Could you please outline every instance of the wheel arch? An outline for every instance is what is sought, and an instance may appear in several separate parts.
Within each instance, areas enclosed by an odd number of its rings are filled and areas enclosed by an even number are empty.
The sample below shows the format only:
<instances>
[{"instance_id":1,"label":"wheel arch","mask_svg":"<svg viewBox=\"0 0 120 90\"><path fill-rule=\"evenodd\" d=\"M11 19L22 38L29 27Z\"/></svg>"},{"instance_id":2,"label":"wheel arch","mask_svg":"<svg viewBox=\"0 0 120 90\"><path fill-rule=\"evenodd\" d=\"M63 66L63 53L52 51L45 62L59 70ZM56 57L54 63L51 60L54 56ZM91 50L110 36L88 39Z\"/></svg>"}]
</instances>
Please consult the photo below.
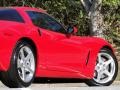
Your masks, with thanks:
<instances>
[{"instance_id":1,"label":"wheel arch","mask_svg":"<svg viewBox=\"0 0 120 90\"><path fill-rule=\"evenodd\" d=\"M113 52L114 52L114 49L110 46L107 45L103 46L100 50L104 49L108 49Z\"/></svg>"}]
</instances>

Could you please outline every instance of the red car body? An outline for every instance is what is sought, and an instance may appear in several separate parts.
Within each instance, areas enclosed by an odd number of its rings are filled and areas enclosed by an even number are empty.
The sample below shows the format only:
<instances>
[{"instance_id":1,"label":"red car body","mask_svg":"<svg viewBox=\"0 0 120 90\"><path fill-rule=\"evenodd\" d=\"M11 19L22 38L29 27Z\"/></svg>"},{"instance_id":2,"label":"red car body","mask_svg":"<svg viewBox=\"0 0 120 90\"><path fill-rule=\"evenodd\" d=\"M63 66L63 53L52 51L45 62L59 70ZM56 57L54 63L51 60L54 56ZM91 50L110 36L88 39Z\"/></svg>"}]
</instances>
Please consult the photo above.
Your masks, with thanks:
<instances>
[{"instance_id":1,"label":"red car body","mask_svg":"<svg viewBox=\"0 0 120 90\"><path fill-rule=\"evenodd\" d=\"M27 7L14 7L13 9L17 10L24 20L24 23L22 23L11 21L0 20L0 71L7 71L10 65L10 62L13 51L17 43L18 42L23 39L32 42L36 48L37 52L36 57L37 55L37 62L36 73L36 77L45 77L64 78L84 78L89 79L93 78L97 56L100 50L104 47L108 48L112 50L113 50L109 43L102 39L94 37L88 37L76 36L72 35L71 37L67 37L66 34L62 34L57 32L52 31L43 29L38 27L33 24L30 18L25 11L35 11L47 14L44 10L40 9L36 9ZM38 31L39 29L40 31L40 32Z\"/></svg>"}]
</instances>

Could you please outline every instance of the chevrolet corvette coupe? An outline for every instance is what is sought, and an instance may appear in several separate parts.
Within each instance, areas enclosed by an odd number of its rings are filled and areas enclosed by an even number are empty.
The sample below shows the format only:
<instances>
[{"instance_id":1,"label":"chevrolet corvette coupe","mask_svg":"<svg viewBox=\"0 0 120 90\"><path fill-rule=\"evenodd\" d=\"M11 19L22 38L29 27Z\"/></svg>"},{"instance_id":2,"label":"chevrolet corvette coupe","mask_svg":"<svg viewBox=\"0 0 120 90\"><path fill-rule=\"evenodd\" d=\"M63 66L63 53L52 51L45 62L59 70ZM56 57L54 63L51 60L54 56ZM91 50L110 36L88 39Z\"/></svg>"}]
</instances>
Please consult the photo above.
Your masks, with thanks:
<instances>
[{"instance_id":1,"label":"chevrolet corvette coupe","mask_svg":"<svg viewBox=\"0 0 120 90\"><path fill-rule=\"evenodd\" d=\"M118 63L115 56L114 51L110 44L106 41L102 39L95 37L87 37L77 36L73 33L76 33L76 28L75 30L74 26L70 26L66 29L57 21L54 18L47 14L45 10L27 7L9 7L5 8L0 8L0 80L7 86L11 88L19 88L26 87L30 86L34 79L38 77L43 78L41 77L52 78L65 78L84 79L89 86L107 86L111 84L112 84L116 77L118 72Z\"/></svg>"}]
</instances>

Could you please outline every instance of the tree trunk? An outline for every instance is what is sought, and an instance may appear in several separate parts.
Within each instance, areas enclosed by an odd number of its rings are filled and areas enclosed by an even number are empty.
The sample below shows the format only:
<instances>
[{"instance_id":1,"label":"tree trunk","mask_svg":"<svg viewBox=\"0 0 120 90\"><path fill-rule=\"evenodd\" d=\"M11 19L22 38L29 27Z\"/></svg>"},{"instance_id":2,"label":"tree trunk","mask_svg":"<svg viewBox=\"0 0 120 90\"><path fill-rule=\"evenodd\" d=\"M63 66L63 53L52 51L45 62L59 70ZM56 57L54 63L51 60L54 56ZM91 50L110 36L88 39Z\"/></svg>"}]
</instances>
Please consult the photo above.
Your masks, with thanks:
<instances>
[{"instance_id":1,"label":"tree trunk","mask_svg":"<svg viewBox=\"0 0 120 90\"><path fill-rule=\"evenodd\" d=\"M104 38L103 32L104 30L104 26L103 17L101 13L102 0L81 0L81 2L83 5L90 19L90 26L89 24L90 28L90 33L92 36L103 37Z\"/></svg>"}]
</instances>

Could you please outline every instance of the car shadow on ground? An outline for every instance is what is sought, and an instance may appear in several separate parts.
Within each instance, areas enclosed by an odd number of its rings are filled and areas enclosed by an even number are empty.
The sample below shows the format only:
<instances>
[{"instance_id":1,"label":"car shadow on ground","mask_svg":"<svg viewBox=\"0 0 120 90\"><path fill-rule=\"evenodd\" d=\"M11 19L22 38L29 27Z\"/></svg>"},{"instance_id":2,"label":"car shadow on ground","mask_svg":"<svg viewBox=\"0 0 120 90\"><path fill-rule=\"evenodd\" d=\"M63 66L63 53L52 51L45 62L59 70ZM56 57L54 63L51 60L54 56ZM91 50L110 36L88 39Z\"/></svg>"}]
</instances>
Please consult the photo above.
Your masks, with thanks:
<instances>
[{"instance_id":1,"label":"car shadow on ground","mask_svg":"<svg viewBox=\"0 0 120 90\"><path fill-rule=\"evenodd\" d=\"M34 82L35 84L39 83L43 84L50 83L48 84L61 83L83 83L87 81L88 80L85 80L81 79L83 80L79 79L73 79L59 78L35 78Z\"/></svg>"}]
</instances>

